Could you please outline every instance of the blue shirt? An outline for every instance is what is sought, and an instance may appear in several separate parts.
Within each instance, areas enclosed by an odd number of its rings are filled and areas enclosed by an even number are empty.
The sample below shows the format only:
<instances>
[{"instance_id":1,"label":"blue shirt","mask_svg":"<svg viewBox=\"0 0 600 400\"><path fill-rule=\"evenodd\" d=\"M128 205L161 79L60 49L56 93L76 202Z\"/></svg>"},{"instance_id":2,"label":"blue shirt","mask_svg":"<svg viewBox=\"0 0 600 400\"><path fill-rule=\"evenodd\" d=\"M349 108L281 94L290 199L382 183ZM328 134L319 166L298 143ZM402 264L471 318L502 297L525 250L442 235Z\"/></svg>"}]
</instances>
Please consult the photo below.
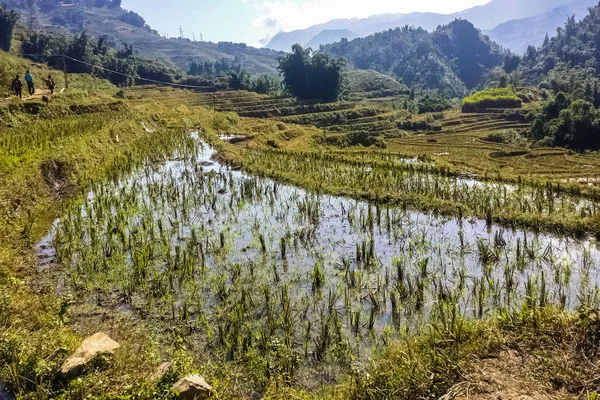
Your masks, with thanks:
<instances>
[{"instance_id":1,"label":"blue shirt","mask_svg":"<svg viewBox=\"0 0 600 400\"><path fill-rule=\"evenodd\" d=\"M28 82L32 82L33 80L32 75L29 73L28 72L25 76L25 80Z\"/></svg>"}]
</instances>

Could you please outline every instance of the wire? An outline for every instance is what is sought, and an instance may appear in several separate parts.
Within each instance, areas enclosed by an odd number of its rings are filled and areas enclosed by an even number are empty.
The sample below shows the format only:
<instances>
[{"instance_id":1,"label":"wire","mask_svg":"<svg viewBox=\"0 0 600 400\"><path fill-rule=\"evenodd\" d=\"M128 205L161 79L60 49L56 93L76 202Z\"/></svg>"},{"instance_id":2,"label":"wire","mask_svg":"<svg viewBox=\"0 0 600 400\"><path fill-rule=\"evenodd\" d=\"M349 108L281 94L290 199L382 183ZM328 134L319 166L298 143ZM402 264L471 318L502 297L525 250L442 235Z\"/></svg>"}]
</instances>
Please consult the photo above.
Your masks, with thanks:
<instances>
[{"instance_id":1,"label":"wire","mask_svg":"<svg viewBox=\"0 0 600 400\"><path fill-rule=\"evenodd\" d=\"M108 72L119 75L131 78L135 80L175 87L184 88L202 89L206 90L208 89L212 90L214 88L210 86L205 86L189 85L173 83L138 77L123 73L89 63L64 55L46 55L26 54L22 54L22 56L49 57L61 57L95 68Z\"/></svg>"}]
</instances>

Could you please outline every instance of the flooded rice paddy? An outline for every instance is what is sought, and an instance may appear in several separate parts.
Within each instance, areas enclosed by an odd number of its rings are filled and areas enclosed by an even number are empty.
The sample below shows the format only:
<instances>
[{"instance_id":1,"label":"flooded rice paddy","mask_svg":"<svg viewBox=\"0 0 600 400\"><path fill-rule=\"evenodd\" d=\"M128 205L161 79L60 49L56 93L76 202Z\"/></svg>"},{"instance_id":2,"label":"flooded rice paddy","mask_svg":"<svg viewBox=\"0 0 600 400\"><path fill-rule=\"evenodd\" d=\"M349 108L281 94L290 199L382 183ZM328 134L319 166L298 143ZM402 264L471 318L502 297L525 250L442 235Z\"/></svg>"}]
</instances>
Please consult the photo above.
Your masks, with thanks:
<instances>
[{"instance_id":1,"label":"flooded rice paddy","mask_svg":"<svg viewBox=\"0 0 600 400\"><path fill-rule=\"evenodd\" d=\"M527 304L554 304L571 309L583 302L598 303L598 263L600 255L594 240L579 240L489 225L480 220L450 219L405 208L369 203L348 198L315 193L231 169L213 160L214 149L199 140L195 151L159 165L149 165L116 181L95 185L85 200L70 207L38 247L42 267L61 271L61 285L84 301L128 308L142 316L187 324L202 336L208 348L220 350L233 360L253 350L266 352L275 343L283 343L301 359L346 363L377 345L422 326L441 305L453 304L464 316L480 318ZM522 194L523 188L474 181L458 182L472 190L494 190L508 198ZM596 209L592 199L555 199L556 204L565 204ZM406 185L434 185L432 176L406 177ZM354 168L355 179L371 179L377 168Z\"/></svg>"}]
</instances>

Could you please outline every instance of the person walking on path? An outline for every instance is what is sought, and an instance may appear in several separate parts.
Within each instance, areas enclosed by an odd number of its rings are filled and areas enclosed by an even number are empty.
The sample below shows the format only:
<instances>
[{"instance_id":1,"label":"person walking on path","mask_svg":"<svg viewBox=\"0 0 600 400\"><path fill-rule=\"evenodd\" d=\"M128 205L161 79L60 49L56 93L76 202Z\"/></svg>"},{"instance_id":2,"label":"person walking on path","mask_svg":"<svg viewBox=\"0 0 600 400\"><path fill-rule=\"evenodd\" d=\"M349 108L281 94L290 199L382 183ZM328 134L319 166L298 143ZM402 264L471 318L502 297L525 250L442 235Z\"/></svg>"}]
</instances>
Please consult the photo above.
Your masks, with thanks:
<instances>
[{"instance_id":1,"label":"person walking on path","mask_svg":"<svg viewBox=\"0 0 600 400\"><path fill-rule=\"evenodd\" d=\"M55 83L51 75L48 75L48 79L46 80L47 88L50 90L50 94L52 94L54 93Z\"/></svg>"},{"instance_id":2,"label":"person walking on path","mask_svg":"<svg viewBox=\"0 0 600 400\"><path fill-rule=\"evenodd\" d=\"M22 88L23 84L18 75L17 75L15 79L13 80L12 85L12 89L15 93L18 98L19 96L19 99L22 99Z\"/></svg>"},{"instance_id":3,"label":"person walking on path","mask_svg":"<svg viewBox=\"0 0 600 400\"><path fill-rule=\"evenodd\" d=\"M29 95L33 95L35 94L35 90L33 80L33 78L29 70L27 70L26 73L25 78L28 88Z\"/></svg>"}]
</instances>

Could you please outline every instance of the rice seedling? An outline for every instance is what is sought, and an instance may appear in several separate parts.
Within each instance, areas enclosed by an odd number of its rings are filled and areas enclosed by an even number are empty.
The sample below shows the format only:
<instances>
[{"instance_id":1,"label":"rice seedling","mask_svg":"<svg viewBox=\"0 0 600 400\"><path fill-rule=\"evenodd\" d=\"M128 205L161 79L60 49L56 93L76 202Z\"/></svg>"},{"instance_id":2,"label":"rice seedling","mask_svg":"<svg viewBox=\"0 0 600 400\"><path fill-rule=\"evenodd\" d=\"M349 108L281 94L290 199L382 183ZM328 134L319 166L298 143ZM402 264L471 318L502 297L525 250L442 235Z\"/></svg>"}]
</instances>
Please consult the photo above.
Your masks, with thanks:
<instances>
[{"instance_id":1,"label":"rice seedling","mask_svg":"<svg viewBox=\"0 0 600 400\"><path fill-rule=\"evenodd\" d=\"M544 207L530 210L538 214L548 213L550 197L555 207L573 210L592 199L575 199L561 193L524 187L509 188L485 182L465 182L462 178L402 168L384 170L374 162L369 174L336 157L303 153L302 164L295 156L271 151L249 153L249 172L237 171L213 161L214 150L202 141L185 142L170 160L130 167L132 172L93 186L88 197L68 207L48 239L56 252L55 266L68 276L69 285L83 301L96 304L98 293L164 324L197 327L194 334L211 357L220 357L245 368L252 368L252 354L265 354L265 371L293 380L299 370L317 365L322 371L336 365L341 375L353 359L362 359L375 349L406 333L406 329L423 329L430 323L437 335L447 334L458 342L463 334L459 309L472 318L484 318L497 310L524 306L539 307L553 302L573 309L584 299L598 303L591 280L584 278L594 272L600 255L590 241L581 241L530 231L504 228L496 224L503 209L516 209L537 201ZM481 211L481 219L460 221L396 204L388 205L324 193L316 187L304 189L253 173L253 165L280 170L284 159L307 175L318 174L321 182L377 188L383 187L460 203ZM492 204L495 211L491 219L485 216Z\"/></svg>"}]
</instances>

